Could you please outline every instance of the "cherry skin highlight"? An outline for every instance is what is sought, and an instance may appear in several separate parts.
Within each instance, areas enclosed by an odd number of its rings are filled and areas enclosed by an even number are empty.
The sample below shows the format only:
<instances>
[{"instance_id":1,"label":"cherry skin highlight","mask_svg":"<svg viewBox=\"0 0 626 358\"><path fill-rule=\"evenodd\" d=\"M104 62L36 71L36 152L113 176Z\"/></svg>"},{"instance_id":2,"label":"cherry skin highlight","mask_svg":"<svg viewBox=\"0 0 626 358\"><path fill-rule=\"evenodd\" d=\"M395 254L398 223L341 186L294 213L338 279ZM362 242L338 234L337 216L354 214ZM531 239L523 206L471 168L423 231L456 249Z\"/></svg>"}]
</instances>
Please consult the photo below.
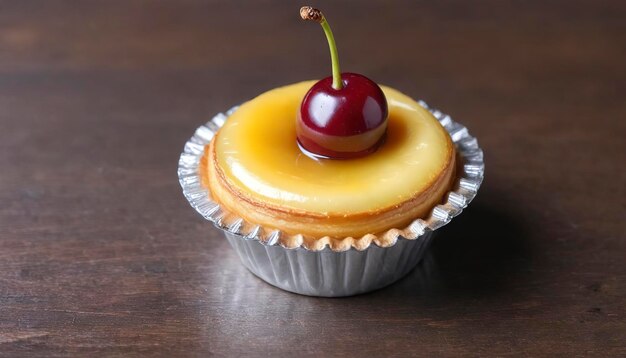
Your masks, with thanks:
<instances>
[{"instance_id":1,"label":"cherry skin highlight","mask_svg":"<svg viewBox=\"0 0 626 358\"><path fill-rule=\"evenodd\" d=\"M368 78L359 74L351 73L341 73L342 89L333 88L333 77L327 77L317 82L306 94L301 105L297 121L297 136L300 147L314 156L333 159L345 159L361 157L374 151L383 142L387 124L388 109L386 99L383 92L377 84Z\"/></svg>"}]
</instances>

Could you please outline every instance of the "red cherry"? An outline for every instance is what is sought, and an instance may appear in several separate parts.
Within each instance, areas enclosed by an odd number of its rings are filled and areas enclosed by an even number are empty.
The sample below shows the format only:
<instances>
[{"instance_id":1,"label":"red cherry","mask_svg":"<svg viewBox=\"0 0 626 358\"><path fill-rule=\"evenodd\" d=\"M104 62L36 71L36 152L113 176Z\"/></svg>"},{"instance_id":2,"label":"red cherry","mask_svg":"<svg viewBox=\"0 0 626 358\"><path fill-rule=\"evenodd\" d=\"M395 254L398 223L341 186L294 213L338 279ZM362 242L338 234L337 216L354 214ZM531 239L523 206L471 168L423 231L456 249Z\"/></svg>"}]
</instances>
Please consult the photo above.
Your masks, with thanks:
<instances>
[{"instance_id":1,"label":"red cherry","mask_svg":"<svg viewBox=\"0 0 626 358\"><path fill-rule=\"evenodd\" d=\"M338 89L333 88L333 77L327 77L314 84L304 97L299 113L297 123L297 137L299 146L313 156L335 159L344 159L360 157L375 151L384 140L387 124L388 108L384 93L376 83L364 76L352 73L341 73L342 88Z\"/></svg>"},{"instance_id":2,"label":"red cherry","mask_svg":"<svg viewBox=\"0 0 626 358\"><path fill-rule=\"evenodd\" d=\"M333 34L326 19L320 10L306 5L299 10L302 19L319 23L324 31L329 45L333 75L316 82L305 96L298 114L296 125L298 146L307 154L316 157L335 159L344 159L360 157L375 151L384 140L387 126L387 117L388 113L387 102L383 92L377 84L364 76L352 73L340 73L338 55Z\"/></svg>"}]
</instances>

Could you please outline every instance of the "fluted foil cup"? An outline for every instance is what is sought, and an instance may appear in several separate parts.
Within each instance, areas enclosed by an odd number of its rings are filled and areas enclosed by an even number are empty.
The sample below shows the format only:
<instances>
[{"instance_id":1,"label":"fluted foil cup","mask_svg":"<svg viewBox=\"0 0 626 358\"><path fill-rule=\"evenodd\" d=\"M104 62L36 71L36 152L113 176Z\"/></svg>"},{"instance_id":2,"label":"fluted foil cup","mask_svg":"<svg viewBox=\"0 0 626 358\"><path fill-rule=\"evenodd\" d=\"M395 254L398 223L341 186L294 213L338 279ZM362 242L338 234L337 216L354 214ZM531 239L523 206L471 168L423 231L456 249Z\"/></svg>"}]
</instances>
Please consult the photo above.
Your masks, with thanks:
<instances>
[{"instance_id":1,"label":"fluted foil cup","mask_svg":"<svg viewBox=\"0 0 626 358\"><path fill-rule=\"evenodd\" d=\"M199 169L205 146L209 144L215 134L235 109L217 115L204 125L198 128L192 138L186 143L178 164L178 177L184 194L191 206L223 232L245 266L254 274L268 283L287 291L312 296L335 297L355 295L385 287L406 275L421 261L437 229L445 225L461 212L474 198L484 178L484 164L483 153L476 139L469 134L467 128L456 122L449 116L419 101L420 105L429 110L447 131L456 147L459 165L454 188L444 196L442 204L435 206L426 218L416 218L407 228L390 230L394 235L392 241L386 240L383 247L377 239L368 240L366 245L339 248L329 245L311 247L303 243L296 246L286 247L282 232L272 228L267 228L247 222L242 218L222 207L212 199L210 191L203 186Z\"/></svg>"}]
</instances>

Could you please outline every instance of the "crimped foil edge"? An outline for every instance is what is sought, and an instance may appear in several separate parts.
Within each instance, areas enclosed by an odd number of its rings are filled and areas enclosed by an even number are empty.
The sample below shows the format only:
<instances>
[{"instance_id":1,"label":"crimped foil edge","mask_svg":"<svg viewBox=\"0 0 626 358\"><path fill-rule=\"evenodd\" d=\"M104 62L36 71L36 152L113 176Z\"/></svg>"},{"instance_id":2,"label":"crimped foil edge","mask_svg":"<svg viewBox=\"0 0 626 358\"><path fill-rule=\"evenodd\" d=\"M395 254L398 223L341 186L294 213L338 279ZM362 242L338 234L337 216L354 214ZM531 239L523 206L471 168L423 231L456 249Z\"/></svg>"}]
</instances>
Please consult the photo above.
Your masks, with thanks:
<instances>
[{"instance_id":1,"label":"crimped foil edge","mask_svg":"<svg viewBox=\"0 0 626 358\"><path fill-rule=\"evenodd\" d=\"M419 101L420 105L431 112L449 134L457 149L458 156L462 163L457 172L457 177L453 189L444 196L444 203L435 206L426 218L418 218L402 229L392 228L378 235L368 234L358 238L349 237L337 239L327 236L320 238L312 238L301 235L289 235L279 230L266 228L249 222L224 208L212 199L210 191L203 186L198 167L206 145L209 144L215 134L237 107L233 107L225 113L219 113L205 124L199 127L185 145L178 164L178 177L184 195L195 210L220 229L248 240L256 240L265 245L273 246L278 245L288 249L303 249L313 251L319 251L327 249L338 252L354 249L361 251L367 249L373 244L380 247L391 247L399 240L414 240L429 231L433 231L447 224L465 208L475 197L483 181L485 168L483 154L475 137L471 136L467 128L453 120L450 116L430 107L423 101Z\"/></svg>"}]
</instances>

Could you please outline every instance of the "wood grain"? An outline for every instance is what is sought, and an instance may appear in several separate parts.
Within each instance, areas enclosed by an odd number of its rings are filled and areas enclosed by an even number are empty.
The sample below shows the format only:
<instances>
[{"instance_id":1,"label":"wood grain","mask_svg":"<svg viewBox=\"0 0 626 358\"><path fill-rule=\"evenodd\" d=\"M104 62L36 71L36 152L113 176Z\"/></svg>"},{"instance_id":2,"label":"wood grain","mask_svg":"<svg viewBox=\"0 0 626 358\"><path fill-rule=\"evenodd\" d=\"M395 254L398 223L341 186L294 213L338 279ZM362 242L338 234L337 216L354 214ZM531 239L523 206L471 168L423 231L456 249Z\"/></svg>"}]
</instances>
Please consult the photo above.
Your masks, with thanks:
<instances>
[{"instance_id":1,"label":"wood grain","mask_svg":"<svg viewBox=\"0 0 626 358\"><path fill-rule=\"evenodd\" d=\"M318 299L289 294L262 283L245 270L219 233L194 213L180 193L175 168L183 143L209 116L276 86L329 74L329 61L320 29L298 21L298 6L276 1L251 2L165 1L41 1L0 1L0 356L348 356L626 356L626 169L626 101L626 4L622 1L385 1L320 3L334 28L344 69L365 74L442 109L470 128L485 150L487 167L485 186L471 208L442 231L424 265L397 284L374 293L345 299Z\"/></svg>"}]
</instances>

